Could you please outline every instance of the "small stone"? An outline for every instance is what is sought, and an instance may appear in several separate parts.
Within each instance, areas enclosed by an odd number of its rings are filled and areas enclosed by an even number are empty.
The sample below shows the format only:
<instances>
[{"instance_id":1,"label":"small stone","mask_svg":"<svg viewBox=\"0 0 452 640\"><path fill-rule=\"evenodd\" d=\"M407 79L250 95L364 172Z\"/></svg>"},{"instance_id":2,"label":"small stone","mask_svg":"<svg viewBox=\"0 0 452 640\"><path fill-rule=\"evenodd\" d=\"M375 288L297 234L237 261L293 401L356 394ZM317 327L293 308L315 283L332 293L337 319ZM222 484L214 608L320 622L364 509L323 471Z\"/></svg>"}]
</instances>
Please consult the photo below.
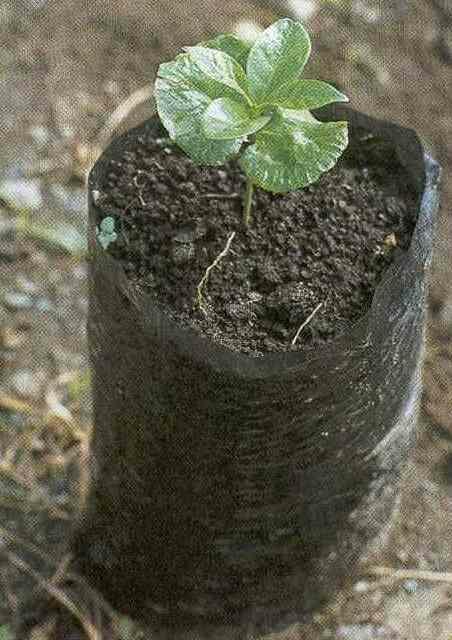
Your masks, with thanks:
<instances>
[{"instance_id":1,"label":"small stone","mask_svg":"<svg viewBox=\"0 0 452 640\"><path fill-rule=\"evenodd\" d=\"M364 593L368 591L369 587L369 583L366 581L359 581L354 585L353 590L357 593Z\"/></svg>"},{"instance_id":2,"label":"small stone","mask_svg":"<svg viewBox=\"0 0 452 640\"><path fill-rule=\"evenodd\" d=\"M406 592L411 594L416 592L418 588L418 581L414 579L409 579L404 581L403 586Z\"/></svg>"},{"instance_id":3,"label":"small stone","mask_svg":"<svg viewBox=\"0 0 452 640\"><path fill-rule=\"evenodd\" d=\"M298 0L287 0L288 10L295 15L293 16L300 20L306 20L312 17L319 11L320 7L320 3L315 0L304 0L302 3Z\"/></svg>"},{"instance_id":4,"label":"small stone","mask_svg":"<svg viewBox=\"0 0 452 640\"><path fill-rule=\"evenodd\" d=\"M41 126L34 126L29 129L29 132L35 143L40 144L38 145L43 146L49 142L50 136L49 130L45 127Z\"/></svg>"},{"instance_id":5,"label":"small stone","mask_svg":"<svg viewBox=\"0 0 452 640\"><path fill-rule=\"evenodd\" d=\"M51 311L52 307L52 306L49 300L45 297L41 297L35 302L35 306L38 311L45 312Z\"/></svg>"},{"instance_id":6,"label":"small stone","mask_svg":"<svg viewBox=\"0 0 452 640\"><path fill-rule=\"evenodd\" d=\"M190 261L194 258L195 254L195 246L191 243L186 243L173 246L171 253L174 262L179 265L184 264Z\"/></svg>"},{"instance_id":7,"label":"small stone","mask_svg":"<svg viewBox=\"0 0 452 640\"><path fill-rule=\"evenodd\" d=\"M261 26L255 22L248 20L241 20L234 25L233 31L235 35L244 40L250 43L253 43L263 30Z\"/></svg>"},{"instance_id":8,"label":"small stone","mask_svg":"<svg viewBox=\"0 0 452 640\"><path fill-rule=\"evenodd\" d=\"M183 182L179 183L179 189L185 192L186 193L192 194L196 193L196 189L195 185L191 182Z\"/></svg>"},{"instance_id":9,"label":"small stone","mask_svg":"<svg viewBox=\"0 0 452 640\"><path fill-rule=\"evenodd\" d=\"M8 386L13 392L22 397L27 398L36 398L40 393L41 389L42 377L35 372L30 370L18 370L8 379Z\"/></svg>"},{"instance_id":10,"label":"small stone","mask_svg":"<svg viewBox=\"0 0 452 640\"><path fill-rule=\"evenodd\" d=\"M39 180L6 179L0 183L0 196L8 202L16 209L22 209L22 208L35 210L40 208L43 203L40 184Z\"/></svg>"},{"instance_id":11,"label":"small stone","mask_svg":"<svg viewBox=\"0 0 452 640\"><path fill-rule=\"evenodd\" d=\"M372 624L354 624L350 625L343 625L338 628L336 638L342 640L375 640L379 639L384 640L389 640L391 637L383 627L379 626L378 627Z\"/></svg>"},{"instance_id":12,"label":"small stone","mask_svg":"<svg viewBox=\"0 0 452 640\"><path fill-rule=\"evenodd\" d=\"M354 0L352 4L352 11L356 14L362 17L366 22L370 23L374 23L380 21L381 17L380 10L369 6L369 5L361 0Z\"/></svg>"},{"instance_id":13,"label":"small stone","mask_svg":"<svg viewBox=\"0 0 452 640\"><path fill-rule=\"evenodd\" d=\"M19 310L28 309L34 304L30 296L24 293L16 292L6 292L3 296L3 303L8 309L13 310Z\"/></svg>"},{"instance_id":14,"label":"small stone","mask_svg":"<svg viewBox=\"0 0 452 640\"><path fill-rule=\"evenodd\" d=\"M16 283L19 288L25 293L31 294L39 292L39 287L32 281L27 278L22 274L18 274L16 277Z\"/></svg>"}]
</instances>

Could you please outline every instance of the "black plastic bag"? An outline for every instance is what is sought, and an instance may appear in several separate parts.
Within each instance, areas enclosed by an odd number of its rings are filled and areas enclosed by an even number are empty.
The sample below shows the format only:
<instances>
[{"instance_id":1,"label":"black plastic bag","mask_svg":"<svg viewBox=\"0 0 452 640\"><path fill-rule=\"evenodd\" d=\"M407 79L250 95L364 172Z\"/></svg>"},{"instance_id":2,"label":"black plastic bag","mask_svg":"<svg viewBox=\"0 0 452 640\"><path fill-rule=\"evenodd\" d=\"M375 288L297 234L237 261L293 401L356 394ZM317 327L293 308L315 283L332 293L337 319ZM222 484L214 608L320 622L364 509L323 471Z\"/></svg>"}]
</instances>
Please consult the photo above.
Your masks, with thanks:
<instances>
[{"instance_id":1,"label":"black plastic bag","mask_svg":"<svg viewBox=\"0 0 452 640\"><path fill-rule=\"evenodd\" d=\"M411 130L361 114L346 105L331 105L315 113L320 120L348 119L350 138L363 128L392 142L402 163L408 168L418 200L418 217L410 248L386 272L375 293L371 310L346 334L321 347L296 352L274 353L257 358L231 351L174 323L147 297L130 285L120 264L96 245L95 228L98 216L92 193L101 186L109 158L120 157L125 144L147 130L160 132L157 117L115 139L95 165L89 177L90 273L89 345L93 369L94 416L95 426L92 444L92 488L73 546L82 571L116 607L160 629L184 630L216 623L261 633L292 622L336 588L368 545L385 532L397 502L399 474L415 439L423 350L428 269L431 261L433 225L438 206L440 167L425 151L417 135Z\"/></svg>"}]
</instances>

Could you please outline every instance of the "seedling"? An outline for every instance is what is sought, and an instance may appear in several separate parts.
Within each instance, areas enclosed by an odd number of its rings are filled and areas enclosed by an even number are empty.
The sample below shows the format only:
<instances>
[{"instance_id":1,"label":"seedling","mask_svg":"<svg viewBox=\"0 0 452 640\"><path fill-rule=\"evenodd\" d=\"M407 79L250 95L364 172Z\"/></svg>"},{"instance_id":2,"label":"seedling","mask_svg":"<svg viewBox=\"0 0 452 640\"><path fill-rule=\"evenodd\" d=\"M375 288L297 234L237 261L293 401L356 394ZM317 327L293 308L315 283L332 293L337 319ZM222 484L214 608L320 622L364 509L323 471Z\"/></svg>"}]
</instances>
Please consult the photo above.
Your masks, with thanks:
<instances>
[{"instance_id":1,"label":"seedling","mask_svg":"<svg viewBox=\"0 0 452 640\"><path fill-rule=\"evenodd\" d=\"M108 246L117 239L118 235L115 231L115 222L113 217L109 216L103 219L100 224L100 227L96 227L96 235L99 242L105 251L108 247Z\"/></svg>"},{"instance_id":2,"label":"seedling","mask_svg":"<svg viewBox=\"0 0 452 640\"><path fill-rule=\"evenodd\" d=\"M286 18L272 24L251 44L231 34L223 34L211 40L187 48L172 61L159 65L155 93L158 115L173 141L188 154L196 165L220 165L235 157L248 178L243 207L245 224L249 226L254 186L276 193L284 193L307 186L333 167L348 144L347 121L320 122L309 111L332 102L347 102L349 98L324 81L299 78L311 52L310 38L301 22Z\"/></svg>"}]
</instances>

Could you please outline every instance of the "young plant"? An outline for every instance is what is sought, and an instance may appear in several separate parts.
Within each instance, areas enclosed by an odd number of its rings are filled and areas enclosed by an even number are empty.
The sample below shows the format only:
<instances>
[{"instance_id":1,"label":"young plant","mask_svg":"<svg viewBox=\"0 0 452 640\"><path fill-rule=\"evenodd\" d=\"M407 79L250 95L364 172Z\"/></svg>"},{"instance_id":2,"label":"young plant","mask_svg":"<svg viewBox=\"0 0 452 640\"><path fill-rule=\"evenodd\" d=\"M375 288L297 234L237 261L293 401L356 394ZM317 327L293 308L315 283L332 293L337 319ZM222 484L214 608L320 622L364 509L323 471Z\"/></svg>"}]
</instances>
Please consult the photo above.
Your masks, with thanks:
<instances>
[{"instance_id":1,"label":"young plant","mask_svg":"<svg viewBox=\"0 0 452 640\"><path fill-rule=\"evenodd\" d=\"M332 102L347 102L348 98L326 82L299 78L311 52L310 38L301 22L283 18L267 28L252 45L231 34L224 34L195 46L189 46L172 61L159 65L155 94L158 114L171 139L187 153L196 164L219 165L235 157L248 178L244 202L244 220L249 225L254 185L275 193L283 193L302 188L318 180L321 175L333 167L348 144L347 121L320 122L309 111Z\"/></svg>"},{"instance_id":2,"label":"young plant","mask_svg":"<svg viewBox=\"0 0 452 640\"><path fill-rule=\"evenodd\" d=\"M114 217L108 216L103 218L99 226L100 227L96 227L96 235L99 242L105 251L108 247L108 246L117 239L118 236L115 230L115 222Z\"/></svg>"}]
</instances>

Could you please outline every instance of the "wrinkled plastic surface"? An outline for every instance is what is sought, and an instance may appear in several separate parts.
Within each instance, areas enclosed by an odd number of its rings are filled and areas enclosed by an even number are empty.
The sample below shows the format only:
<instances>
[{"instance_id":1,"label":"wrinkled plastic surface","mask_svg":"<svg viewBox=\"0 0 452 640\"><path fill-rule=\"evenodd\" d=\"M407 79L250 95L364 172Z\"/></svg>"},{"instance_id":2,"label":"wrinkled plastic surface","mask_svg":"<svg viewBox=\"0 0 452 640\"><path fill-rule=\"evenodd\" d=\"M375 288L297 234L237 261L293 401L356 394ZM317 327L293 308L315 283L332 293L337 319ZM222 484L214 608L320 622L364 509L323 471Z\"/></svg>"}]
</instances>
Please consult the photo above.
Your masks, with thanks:
<instances>
[{"instance_id":1,"label":"wrinkled plastic surface","mask_svg":"<svg viewBox=\"0 0 452 640\"><path fill-rule=\"evenodd\" d=\"M89 177L90 239L90 273L89 343L94 376L94 433L92 445L93 489L74 546L84 572L116 606L163 629L166 625L187 629L205 620L263 631L295 619L335 588L364 547L385 529L396 500L399 473L414 441L422 359L426 301L426 280L431 259L433 224L438 206L440 167L424 150L415 132L359 113L344 104L318 110L319 119L348 119L351 137L359 127L391 140L402 163L408 167L418 200L418 217L410 247L385 274L376 291L370 311L346 334L323 346L295 352L268 354L259 358L233 352L164 316L152 299L131 287L119 263L95 245L96 211L91 192L102 184L107 160L121 155L124 145L148 129L157 131L158 121L153 118L115 140L97 162Z\"/></svg>"}]
</instances>

